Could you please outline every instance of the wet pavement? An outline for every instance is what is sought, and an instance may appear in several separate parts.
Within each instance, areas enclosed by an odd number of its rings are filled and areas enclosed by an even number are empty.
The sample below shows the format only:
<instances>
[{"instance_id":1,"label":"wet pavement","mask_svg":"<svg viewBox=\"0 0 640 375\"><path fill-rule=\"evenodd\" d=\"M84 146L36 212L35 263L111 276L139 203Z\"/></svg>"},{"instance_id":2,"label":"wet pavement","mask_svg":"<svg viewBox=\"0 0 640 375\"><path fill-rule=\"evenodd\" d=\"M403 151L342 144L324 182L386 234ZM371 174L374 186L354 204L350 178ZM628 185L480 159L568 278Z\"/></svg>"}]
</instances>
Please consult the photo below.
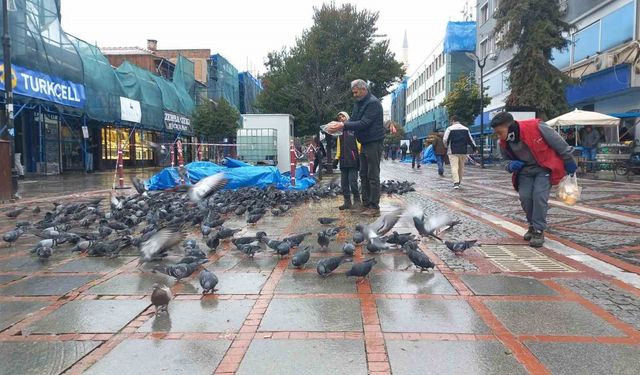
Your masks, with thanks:
<instances>
[{"instance_id":1,"label":"wet pavement","mask_svg":"<svg viewBox=\"0 0 640 375\"><path fill-rule=\"evenodd\" d=\"M249 259L224 242L204 266L216 274L220 281L215 294L202 296L197 274L178 282L164 275L137 268L137 257L91 258L71 253L68 246L59 246L52 257L41 261L28 253L38 238L26 233L14 247L0 248L0 374L329 374L617 374L640 374L640 281L640 195L637 184L584 180L584 201L572 208L552 201L548 240L544 247L533 252L520 237L527 228L505 172L470 169L459 191L452 190L449 178L439 178L431 165L413 172L409 165L384 162L382 178L416 181L416 193L383 197L383 213L400 204L421 204L428 213L448 213L463 222L445 235L449 239L478 239L483 246L457 256L433 241L423 239L420 246L437 265L435 270L420 273L397 248L374 255L357 246L355 262L373 257L379 262L362 284L344 275L352 264L343 264L330 277L320 278L314 270L318 260L340 254L343 241L351 238L354 223L372 220L353 212L338 212L339 199L308 203L279 218L268 215L255 226L245 227L239 236L263 230L272 238L300 232L313 232L302 245L315 245L315 233L324 228L315 217L326 216L339 218L337 224L348 228L325 250L315 249L305 269L292 269L289 258L280 259L267 251ZM98 175L48 178L23 185L24 205L49 208L52 201L80 200L107 195L113 175ZM148 298L156 281L170 286L174 295L168 313L156 316ZM395 229L400 233L415 232L410 221L402 218ZM0 216L1 233L13 227L15 220ZM244 227L243 221L233 218L230 227ZM28 212L18 220L31 220L35 217ZM0 205L1 212L17 204Z\"/></svg>"}]
</instances>

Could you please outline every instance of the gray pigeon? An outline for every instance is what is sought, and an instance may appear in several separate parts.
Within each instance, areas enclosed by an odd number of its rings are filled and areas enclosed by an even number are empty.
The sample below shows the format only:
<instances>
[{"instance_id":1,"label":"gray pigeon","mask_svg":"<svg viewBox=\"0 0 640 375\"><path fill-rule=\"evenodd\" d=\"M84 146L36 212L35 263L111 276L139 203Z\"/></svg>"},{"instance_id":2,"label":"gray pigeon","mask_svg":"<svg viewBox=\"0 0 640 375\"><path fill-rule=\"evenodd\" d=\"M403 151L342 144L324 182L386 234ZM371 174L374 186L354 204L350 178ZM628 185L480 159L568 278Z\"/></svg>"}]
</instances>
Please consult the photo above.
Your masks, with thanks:
<instances>
[{"instance_id":1,"label":"gray pigeon","mask_svg":"<svg viewBox=\"0 0 640 375\"><path fill-rule=\"evenodd\" d=\"M325 258L321 260L317 263L317 267L316 269L318 274L323 277L327 276L336 269L342 264L348 262L352 262L351 258L345 255L344 256Z\"/></svg>"},{"instance_id":2,"label":"gray pigeon","mask_svg":"<svg viewBox=\"0 0 640 375\"><path fill-rule=\"evenodd\" d=\"M352 256L354 255L356 249L354 244L352 243L345 243L343 246L343 252L345 255Z\"/></svg>"},{"instance_id":3,"label":"gray pigeon","mask_svg":"<svg viewBox=\"0 0 640 375\"><path fill-rule=\"evenodd\" d=\"M181 239L180 233L172 229L164 228L154 234L140 246L140 259L139 263L143 263L148 262L159 256L180 243Z\"/></svg>"},{"instance_id":4,"label":"gray pigeon","mask_svg":"<svg viewBox=\"0 0 640 375\"><path fill-rule=\"evenodd\" d=\"M199 276L199 280L200 284L203 289L203 294L213 293L216 289L215 288L218 282L217 276L205 268L200 272Z\"/></svg>"},{"instance_id":5,"label":"gray pigeon","mask_svg":"<svg viewBox=\"0 0 640 375\"><path fill-rule=\"evenodd\" d=\"M444 241L444 243L448 249L452 251L455 255L461 255L465 251L470 248L474 247L477 241L478 240L469 240L465 241L457 242L448 241Z\"/></svg>"},{"instance_id":6,"label":"gray pigeon","mask_svg":"<svg viewBox=\"0 0 640 375\"><path fill-rule=\"evenodd\" d=\"M371 238L369 243L366 245L366 249L371 253L378 253L384 250L388 250L390 248L389 245L384 242L378 237L374 237L372 238Z\"/></svg>"},{"instance_id":7,"label":"gray pigeon","mask_svg":"<svg viewBox=\"0 0 640 375\"><path fill-rule=\"evenodd\" d=\"M302 268L309 261L310 257L310 252L311 248L306 246L303 250L299 251L297 251L294 255L291 260L291 264L295 267L298 268Z\"/></svg>"},{"instance_id":8,"label":"gray pigeon","mask_svg":"<svg viewBox=\"0 0 640 375\"><path fill-rule=\"evenodd\" d=\"M178 263L178 264L166 266L158 266L154 268L154 272L159 271L175 278L179 281L192 275L198 268L198 264L194 263Z\"/></svg>"},{"instance_id":9,"label":"gray pigeon","mask_svg":"<svg viewBox=\"0 0 640 375\"><path fill-rule=\"evenodd\" d=\"M435 264L430 260L428 256L418 249L407 249L407 255L413 264L422 271L431 269L435 268ZM407 269L412 266L410 266L405 269Z\"/></svg>"},{"instance_id":10,"label":"gray pigeon","mask_svg":"<svg viewBox=\"0 0 640 375\"><path fill-rule=\"evenodd\" d=\"M36 249L36 254L39 258L44 259L49 258L52 254L53 253L53 249L50 247L40 247Z\"/></svg>"},{"instance_id":11,"label":"gray pigeon","mask_svg":"<svg viewBox=\"0 0 640 375\"><path fill-rule=\"evenodd\" d=\"M10 218L16 218L28 207L20 207L22 208L18 208L8 211L5 215Z\"/></svg>"},{"instance_id":12,"label":"gray pigeon","mask_svg":"<svg viewBox=\"0 0 640 375\"><path fill-rule=\"evenodd\" d=\"M17 228L8 232L3 235L3 241L11 243L13 245L19 238L23 233L24 235L24 230L21 228Z\"/></svg>"},{"instance_id":13,"label":"gray pigeon","mask_svg":"<svg viewBox=\"0 0 640 375\"><path fill-rule=\"evenodd\" d=\"M459 224L460 220L453 220L448 214L440 214L428 217L425 216L422 208L418 206L412 206L406 211L413 219L414 224L419 234L423 237L431 237L442 242L442 239L438 235L444 231L451 228L455 225Z\"/></svg>"},{"instance_id":14,"label":"gray pigeon","mask_svg":"<svg viewBox=\"0 0 640 375\"><path fill-rule=\"evenodd\" d=\"M335 218L330 218L320 217L322 218L318 218L318 220L321 224L326 225L332 224L333 223L339 219Z\"/></svg>"},{"instance_id":15,"label":"gray pigeon","mask_svg":"<svg viewBox=\"0 0 640 375\"><path fill-rule=\"evenodd\" d=\"M276 251L281 258L284 256L288 255L290 253L291 245L290 243L286 241L282 241L278 246L276 250Z\"/></svg>"},{"instance_id":16,"label":"gray pigeon","mask_svg":"<svg viewBox=\"0 0 640 375\"><path fill-rule=\"evenodd\" d=\"M151 296L151 303L155 306L156 310L155 315L157 315L162 312L168 312L168 305L173 296L172 295L171 291L167 286L158 284L157 283L153 285L153 290Z\"/></svg>"},{"instance_id":17,"label":"gray pigeon","mask_svg":"<svg viewBox=\"0 0 640 375\"><path fill-rule=\"evenodd\" d=\"M316 235L318 236L317 241L318 244L321 248L326 250L330 244L331 238L328 236L323 232L320 232Z\"/></svg>"},{"instance_id":18,"label":"gray pigeon","mask_svg":"<svg viewBox=\"0 0 640 375\"><path fill-rule=\"evenodd\" d=\"M346 272L346 276L354 276L363 278L359 282L364 281L364 278L369 274L373 267L377 262L374 258L370 258L360 263L353 264L351 269Z\"/></svg>"},{"instance_id":19,"label":"gray pigeon","mask_svg":"<svg viewBox=\"0 0 640 375\"><path fill-rule=\"evenodd\" d=\"M360 244L365 241L365 237L363 232L358 230L356 230L353 235L353 242L356 244Z\"/></svg>"},{"instance_id":20,"label":"gray pigeon","mask_svg":"<svg viewBox=\"0 0 640 375\"><path fill-rule=\"evenodd\" d=\"M206 245L211 249L209 250L215 251L219 245L220 243L220 239L216 236L210 236L206 241Z\"/></svg>"},{"instance_id":21,"label":"gray pigeon","mask_svg":"<svg viewBox=\"0 0 640 375\"><path fill-rule=\"evenodd\" d=\"M307 233L303 233L290 236L283 239L283 241L287 241L287 242L291 243L292 247L296 247L298 246L304 241L305 237L311 234L311 232L305 232Z\"/></svg>"}]
</instances>

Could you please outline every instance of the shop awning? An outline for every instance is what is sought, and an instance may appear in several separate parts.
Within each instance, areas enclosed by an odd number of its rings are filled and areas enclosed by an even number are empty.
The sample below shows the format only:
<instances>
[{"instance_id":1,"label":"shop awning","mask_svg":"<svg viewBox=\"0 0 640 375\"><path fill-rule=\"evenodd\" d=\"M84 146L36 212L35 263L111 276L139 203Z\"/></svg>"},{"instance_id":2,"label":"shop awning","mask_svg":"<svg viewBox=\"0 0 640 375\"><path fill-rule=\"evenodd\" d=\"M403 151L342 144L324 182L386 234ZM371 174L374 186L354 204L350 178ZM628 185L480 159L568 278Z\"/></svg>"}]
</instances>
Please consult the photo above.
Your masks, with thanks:
<instances>
[{"instance_id":1,"label":"shop awning","mask_svg":"<svg viewBox=\"0 0 640 375\"><path fill-rule=\"evenodd\" d=\"M640 112L627 112L623 113L611 113L607 115L615 117L622 119L627 118L635 118L640 117Z\"/></svg>"}]
</instances>

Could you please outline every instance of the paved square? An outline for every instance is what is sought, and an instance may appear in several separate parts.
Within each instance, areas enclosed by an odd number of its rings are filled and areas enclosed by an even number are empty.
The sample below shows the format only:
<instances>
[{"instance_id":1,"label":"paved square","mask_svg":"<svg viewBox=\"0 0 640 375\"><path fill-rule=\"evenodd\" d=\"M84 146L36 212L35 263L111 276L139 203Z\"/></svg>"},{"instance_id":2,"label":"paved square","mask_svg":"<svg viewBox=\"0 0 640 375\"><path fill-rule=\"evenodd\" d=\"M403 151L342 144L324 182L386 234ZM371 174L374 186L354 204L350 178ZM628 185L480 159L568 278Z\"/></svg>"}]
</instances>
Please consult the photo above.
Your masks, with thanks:
<instances>
[{"instance_id":1,"label":"paved square","mask_svg":"<svg viewBox=\"0 0 640 375\"><path fill-rule=\"evenodd\" d=\"M528 374L522 366L513 355L505 353L506 349L499 341L446 341L424 340L409 341L405 340L385 340L389 356L390 365L394 375L452 374L461 375L467 374L471 375L516 374Z\"/></svg>"},{"instance_id":2,"label":"paved square","mask_svg":"<svg viewBox=\"0 0 640 375\"><path fill-rule=\"evenodd\" d=\"M243 270L256 272L259 271L272 271L278 263L278 258L273 256L269 256L262 254L258 254L252 258L241 255L236 256L227 254L215 262L205 264L205 267L210 270L216 272L223 270L230 270L239 271Z\"/></svg>"},{"instance_id":3,"label":"paved square","mask_svg":"<svg viewBox=\"0 0 640 375\"><path fill-rule=\"evenodd\" d=\"M378 312L383 332L419 332L442 333L486 333L490 330L466 301L445 300L447 301L417 299L377 299Z\"/></svg>"},{"instance_id":4,"label":"paved square","mask_svg":"<svg viewBox=\"0 0 640 375\"><path fill-rule=\"evenodd\" d=\"M359 299L332 298L328 299L313 298L293 299L280 299L276 298L271 301L263 318L260 327L260 331L363 331Z\"/></svg>"},{"instance_id":5,"label":"paved square","mask_svg":"<svg viewBox=\"0 0 640 375\"><path fill-rule=\"evenodd\" d=\"M29 342L0 342L0 362L2 365L0 369L0 374L40 375L47 374L60 374L99 345L100 341L51 341L35 342L31 341Z\"/></svg>"},{"instance_id":6,"label":"paved square","mask_svg":"<svg viewBox=\"0 0 640 375\"><path fill-rule=\"evenodd\" d=\"M226 300L207 299L203 300L173 300L169 305L169 314L161 314L157 316L153 316L138 330L142 332L216 332L235 331L239 330L251 309L255 301L251 300Z\"/></svg>"},{"instance_id":7,"label":"paved square","mask_svg":"<svg viewBox=\"0 0 640 375\"><path fill-rule=\"evenodd\" d=\"M414 272L409 271L405 272L394 272L372 273L369 275L371 284L372 293L405 294L445 294L456 295L457 292L444 276L438 272Z\"/></svg>"},{"instance_id":8,"label":"paved square","mask_svg":"<svg viewBox=\"0 0 640 375\"><path fill-rule=\"evenodd\" d=\"M371 258L375 258L378 263L374 267L374 269L385 269L390 270L401 271L407 269L407 267L412 266L413 268L413 264L406 255L400 253L396 254L393 254L386 254L371 256L368 254L364 255L366 259Z\"/></svg>"},{"instance_id":9,"label":"paved square","mask_svg":"<svg viewBox=\"0 0 640 375\"><path fill-rule=\"evenodd\" d=\"M255 272L249 273L230 272L226 273L216 272L215 273L219 280L219 282L216 287L216 294L259 294L264 284L268 278L268 274ZM202 294L202 289L199 283L198 277L188 280L188 281L179 292L178 294Z\"/></svg>"},{"instance_id":10,"label":"paved square","mask_svg":"<svg viewBox=\"0 0 640 375\"><path fill-rule=\"evenodd\" d=\"M67 276L37 276L22 280L0 288L0 295L30 296L63 295L100 277L96 275L81 276L73 275Z\"/></svg>"},{"instance_id":11,"label":"paved square","mask_svg":"<svg viewBox=\"0 0 640 375\"><path fill-rule=\"evenodd\" d=\"M53 269L54 272L92 272L105 273L110 272L119 267L135 259L136 258L130 257L107 258L101 257L84 257L69 262Z\"/></svg>"},{"instance_id":12,"label":"paved square","mask_svg":"<svg viewBox=\"0 0 640 375\"><path fill-rule=\"evenodd\" d=\"M14 281L19 279L25 276L26 275L0 275L0 285Z\"/></svg>"},{"instance_id":13,"label":"paved square","mask_svg":"<svg viewBox=\"0 0 640 375\"><path fill-rule=\"evenodd\" d=\"M110 295L150 295L152 291L152 287L154 283L158 283L171 286L175 283L175 279L163 274L157 273L140 273L119 274L108 280L91 288L86 292L87 294Z\"/></svg>"},{"instance_id":14,"label":"paved square","mask_svg":"<svg viewBox=\"0 0 640 375\"><path fill-rule=\"evenodd\" d=\"M5 329L23 319L32 313L39 310L44 307L49 305L49 302L29 301L4 301L0 303L0 331Z\"/></svg>"},{"instance_id":15,"label":"paved square","mask_svg":"<svg viewBox=\"0 0 640 375\"><path fill-rule=\"evenodd\" d=\"M354 279L350 280L342 274L331 275L323 278L316 273L306 272L286 271L276 286L275 293L290 294L317 294L356 293L357 290Z\"/></svg>"},{"instance_id":16,"label":"paved square","mask_svg":"<svg viewBox=\"0 0 640 375\"><path fill-rule=\"evenodd\" d=\"M539 302L519 301L486 301L485 304L508 329L515 334L530 335L549 335L560 336L567 335L590 336L621 336L622 333L576 302L549 302L543 301Z\"/></svg>"},{"instance_id":17,"label":"paved square","mask_svg":"<svg viewBox=\"0 0 640 375\"><path fill-rule=\"evenodd\" d=\"M0 272L15 271L23 272L30 271L36 271L45 270L54 266L63 260L69 257L69 255L64 256L54 251L54 255L47 259L41 259L36 256L19 256L3 259L0 263Z\"/></svg>"},{"instance_id":18,"label":"paved square","mask_svg":"<svg viewBox=\"0 0 640 375\"><path fill-rule=\"evenodd\" d=\"M140 375L147 374L151 375L170 374L211 375L218 365L231 342L227 340L145 340L129 339L122 342L104 357L88 369L84 374L100 375L105 374L133 374Z\"/></svg>"},{"instance_id":19,"label":"paved square","mask_svg":"<svg viewBox=\"0 0 640 375\"><path fill-rule=\"evenodd\" d=\"M120 330L149 306L150 302L146 300L82 300L70 301L25 329L29 333L114 333Z\"/></svg>"},{"instance_id":20,"label":"paved square","mask_svg":"<svg viewBox=\"0 0 640 375\"><path fill-rule=\"evenodd\" d=\"M633 345L587 343L561 343L539 342L527 342L526 345L554 375L572 375L576 374L585 375L615 374L620 375L636 375L640 373L640 346Z\"/></svg>"},{"instance_id":21,"label":"paved square","mask_svg":"<svg viewBox=\"0 0 640 375\"><path fill-rule=\"evenodd\" d=\"M346 340L318 339L316 340L254 340L246 353L236 374L241 375L288 374L321 375L334 374L367 375L367 367L363 340Z\"/></svg>"},{"instance_id":22,"label":"paved square","mask_svg":"<svg viewBox=\"0 0 640 375\"><path fill-rule=\"evenodd\" d=\"M472 290L475 295L541 295L548 296L557 295L556 292L539 281L531 278L499 275L467 275L460 275L460 279Z\"/></svg>"}]
</instances>

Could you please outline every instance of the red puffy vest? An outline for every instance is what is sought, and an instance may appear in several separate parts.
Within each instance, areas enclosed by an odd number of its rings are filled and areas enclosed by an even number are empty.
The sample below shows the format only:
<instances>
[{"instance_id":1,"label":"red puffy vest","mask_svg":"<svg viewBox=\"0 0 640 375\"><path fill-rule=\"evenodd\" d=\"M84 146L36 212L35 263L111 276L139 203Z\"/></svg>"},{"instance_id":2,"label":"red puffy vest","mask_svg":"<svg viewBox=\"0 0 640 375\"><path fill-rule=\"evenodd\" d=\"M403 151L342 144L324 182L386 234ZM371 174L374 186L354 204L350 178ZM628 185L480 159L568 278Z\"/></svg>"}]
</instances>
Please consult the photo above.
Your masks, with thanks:
<instances>
[{"instance_id":1,"label":"red puffy vest","mask_svg":"<svg viewBox=\"0 0 640 375\"><path fill-rule=\"evenodd\" d=\"M547 143L544 139L539 129L539 125L540 119L533 119L518 121L520 132L520 140L525 143L531 152L538 165L551 171L551 185L557 185L566 174L563 160ZM515 172L512 177L514 187L517 191L517 175ZM500 140L500 147L506 148L506 142Z\"/></svg>"}]
</instances>

